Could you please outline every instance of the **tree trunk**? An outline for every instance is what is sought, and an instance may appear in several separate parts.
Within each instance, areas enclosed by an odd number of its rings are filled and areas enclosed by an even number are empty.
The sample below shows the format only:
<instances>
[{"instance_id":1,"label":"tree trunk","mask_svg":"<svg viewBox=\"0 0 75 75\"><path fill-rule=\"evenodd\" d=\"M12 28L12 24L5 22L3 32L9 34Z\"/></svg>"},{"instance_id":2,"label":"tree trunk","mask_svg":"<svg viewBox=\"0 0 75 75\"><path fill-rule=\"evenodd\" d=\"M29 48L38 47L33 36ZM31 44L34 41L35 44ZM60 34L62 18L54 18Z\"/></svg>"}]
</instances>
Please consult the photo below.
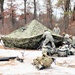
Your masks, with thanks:
<instances>
[{"instance_id":1,"label":"tree trunk","mask_svg":"<svg viewBox=\"0 0 75 75\"><path fill-rule=\"evenodd\" d=\"M51 0L47 0L47 14L49 27L50 29L54 28L52 26L52 11Z\"/></svg>"},{"instance_id":2,"label":"tree trunk","mask_svg":"<svg viewBox=\"0 0 75 75\"><path fill-rule=\"evenodd\" d=\"M4 3L4 0L0 0L0 19L2 22L1 26L2 32L3 35L4 33L4 15L3 11L4 11L3 7Z\"/></svg>"},{"instance_id":3,"label":"tree trunk","mask_svg":"<svg viewBox=\"0 0 75 75\"><path fill-rule=\"evenodd\" d=\"M65 0L65 4L64 15L64 24L65 28L64 30L66 33L66 30L69 24L69 10L70 4L70 0Z\"/></svg>"},{"instance_id":4,"label":"tree trunk","mask_svg":"<svg viewBox=\"0 0 75 75\"><path fill-rule=\"evenodd\" d=\"M36 19L36 0L34 0L34 15L33 19Z\"/></svg>"},{"instance_id":5,"label":"tree trunk","mask_svg":"<svg viewBox=\"0 0 75 75\"><path fill-rule=\"evenodd\" d=\"M14 14L13 16L14 10L12 10L12 24L14 27L15 22L14 24Z\"/></svg>"},{"instance_id":6,"label":"tree trunk","mask_svg":"<svg viewBox=\"0 0 75 75\"><path fill-rule=\"evenodd\" d=\"M13 27L15 23L14 22L14 12L13 5L13 1L11 0L11 14L10 12L11 22L11 23Z\"/></svg>"},{"instance_id":7,"label":"tree trunk","mask_svg":"<svg viewBox=\"0 0 75 75\"><path fill-rule=\"evenodd\" d=\"M4 17L3 13L4 9L3 10L4 0L2 0L0 1L1 9L1 14L2 22L2 26L4 23Z\"/></svg>"},{"instance_id":8,"label":"tree trunk","mask_svg":"<svg viewBox=\"0 0 75 75\"><path fill-rule=\"evenodd\" d=\"M25 18L24 16L25 21L25 25L27 23L26 12L26 1L28 0L24 0L24 10Z\"/></svg>"},{"instance_id":9,"label":"tree trunk","mask_svg":"<svg viewBox=\"0 0 75 75\"><path fill-rule=\"evenodd\" d=\"M75 21L75 5L74 3L73 14L73 21Z\"/></svg>"}]
</instances>

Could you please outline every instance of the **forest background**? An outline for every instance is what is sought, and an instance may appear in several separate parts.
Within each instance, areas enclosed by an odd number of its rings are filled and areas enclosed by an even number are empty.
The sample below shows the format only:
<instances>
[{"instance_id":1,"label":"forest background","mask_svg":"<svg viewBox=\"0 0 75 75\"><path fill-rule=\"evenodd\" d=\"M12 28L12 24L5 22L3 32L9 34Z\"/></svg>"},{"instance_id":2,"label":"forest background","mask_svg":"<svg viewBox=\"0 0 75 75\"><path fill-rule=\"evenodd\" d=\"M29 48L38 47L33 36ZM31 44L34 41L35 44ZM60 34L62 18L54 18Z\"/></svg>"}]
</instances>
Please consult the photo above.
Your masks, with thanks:
<instances>
[{"instance_id":1,"label":"forest background","mask_svg":"<svg viewBox=\"0 0 75 75\"><path fill-rule=\"evenodd\" d=\"M1 34L5 35L10 33L15 30L21 27L26 25L26 24L30 22L34 19L38 20L40 22L44 25L51 29L51 30L53 29L55 24L58 23L59 26L61 30L61 35L64 32L68 33L72 35L75 35L75 0L0 0L0 34Z\"/></svg>"}]
</instances>

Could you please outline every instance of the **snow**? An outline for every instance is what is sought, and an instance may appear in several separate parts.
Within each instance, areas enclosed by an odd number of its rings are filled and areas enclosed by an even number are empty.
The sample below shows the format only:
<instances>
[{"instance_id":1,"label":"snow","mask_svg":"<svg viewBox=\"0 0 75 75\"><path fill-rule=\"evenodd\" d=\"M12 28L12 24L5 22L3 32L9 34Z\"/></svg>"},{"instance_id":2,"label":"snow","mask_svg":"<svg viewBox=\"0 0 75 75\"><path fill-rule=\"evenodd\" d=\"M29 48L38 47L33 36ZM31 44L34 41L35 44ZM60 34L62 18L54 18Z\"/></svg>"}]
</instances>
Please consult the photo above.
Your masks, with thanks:
<instances>
[{"instance_id":1,"label":"snow","mask_svg":"<svg viewBox=\"0 0 75 75\"><path fill-rule=\"evenodd\" d=\"M0 49L0 55L1 57L10 56L17 56L21 54L21 52L24 52L24 62L22 63L16 60L7 61L3 62L0 62L0 75L2 74L3 75L43 75L41 74L46 75L75 75L75 67L70 67L73 65L75 65L75 55L66 57L55 57L56 59L56 64L54 63L52 63L51 67L48 68L43 70L39 70L34 66L31 64L34 58L35 58L42 55L42 52L38 50L39 51L35 50L18 50L20 49L13 50L15 49L11 50L7 49L8 50L2 49Z\"/></svg>"}]
</instances>

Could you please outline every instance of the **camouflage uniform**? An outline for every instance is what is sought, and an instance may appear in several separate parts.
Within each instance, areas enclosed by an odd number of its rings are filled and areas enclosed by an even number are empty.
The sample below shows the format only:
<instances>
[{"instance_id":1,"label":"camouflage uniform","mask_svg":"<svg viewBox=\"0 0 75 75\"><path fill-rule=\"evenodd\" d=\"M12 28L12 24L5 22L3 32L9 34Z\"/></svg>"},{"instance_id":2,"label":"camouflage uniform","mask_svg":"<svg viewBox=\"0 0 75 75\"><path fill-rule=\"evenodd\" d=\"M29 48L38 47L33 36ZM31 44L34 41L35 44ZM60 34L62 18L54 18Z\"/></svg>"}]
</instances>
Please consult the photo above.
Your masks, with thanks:
<instances>
[{"instance_id":1,"label":"camouflage uniform","mask_svg":"<svg viewBox=\"0 0 75 75\"><path fill-rule=\"evenodd\" d=\"M65 41L67 45L70 46L73 44L73 39L71 35L67 34L65 34L63 41L64 43Z\"/></svg>"},{"instance_id":2,"label":"camouflage uniform","mask_svg":"<svg viewBox=\"0 0 75 75\"><path fill-rule=\"evenodd\" d=\"M69 38L69 34L66 34L63 36L64 40L63 41L67 42Z\"/></svg>"},{"instance_id":3,"label":"camouflage uniform","mask_svg":"<svg viewBox=\"0 0 75 75\"><path fill-rule=\"evenodd\" d=\"M60 34L60 29L57 24L56 24L53 30L56 34Z\"/></svg>"},{"instance_id":4,"label":"camouflage uniform","mask_svg":"<svg viewBox=\"0 0 75 75\"><path fill-rule=\"evenodd\" d=\"M66 56L67 58L69 50L69 49L68 45L65 44L57 50L58 56L63 57L65 57Z\"/></svg>"},{"instance_id":5,"label":"camouflage uniform","mask_svg":"<svg viewBox=\"0 0 75 75\"><path fill-rule=\"evenodd\" d=\"M56 54L56 50L54 49L50 46L43 46L42 49L42 54L46 53L47 54L50 56L54 54L55 52Z\"/></svg>"},{"instance_id":6,"label":"camouflage uniform","mask_svg":"<svg viewBox=\"0 0 75 75\"><path fill-rule=\"evenodd\" d=\"M73 42L73 38L70 34L68 41L71 45Z\"/></svg>"},{"instance_id":7,"label":"camouflage uniform","mask_svg":"<svg viewBox=\"0 0 75 75\"><path fill-rule=\"evenodd\" d=\"M56 48L55 47L54 40L50 32L49 31L45 31L42 37L43 39L45 36L45 39L43 43L43 46L47 46L45 45L50 41L52 45L52 47Z\"/></svg>"},{"instance_id":8,"label":"camouflage uniform","mask_svg":"<svg viewBox=\"0 0 75 75\"><path fill-rule=\"evenodd\" d=\"M37 57L36 59L33 59L33 64L39 69L43 69L48 67L51 66L51 65L54 60L47 55L46 54L41 57Z\"/></svg>"}]
</instances>

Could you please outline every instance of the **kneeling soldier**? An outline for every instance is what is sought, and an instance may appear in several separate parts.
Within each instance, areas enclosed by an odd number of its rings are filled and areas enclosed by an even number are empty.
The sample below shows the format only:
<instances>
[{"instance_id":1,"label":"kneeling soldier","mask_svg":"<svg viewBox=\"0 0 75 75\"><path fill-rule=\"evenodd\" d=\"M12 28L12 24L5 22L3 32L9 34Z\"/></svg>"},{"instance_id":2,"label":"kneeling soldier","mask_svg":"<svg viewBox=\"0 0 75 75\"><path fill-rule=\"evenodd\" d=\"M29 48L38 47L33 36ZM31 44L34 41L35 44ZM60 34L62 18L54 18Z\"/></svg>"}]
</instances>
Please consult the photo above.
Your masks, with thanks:
<instances>
[{"instance_id":1,"label":"kneeling soldier","mask_svg":"<svg viewBox=\"0 0 75 75\"><path fill-rule=\"evenodd\" d=\"M49 57L51 56L49 56L45 53L45 55L44 53L42 57L38 57L35 59L33 59L33 64L40 70L44 69L51 66L52 62L56 59L52 58Z\"/></svg>"}]
</instances>

